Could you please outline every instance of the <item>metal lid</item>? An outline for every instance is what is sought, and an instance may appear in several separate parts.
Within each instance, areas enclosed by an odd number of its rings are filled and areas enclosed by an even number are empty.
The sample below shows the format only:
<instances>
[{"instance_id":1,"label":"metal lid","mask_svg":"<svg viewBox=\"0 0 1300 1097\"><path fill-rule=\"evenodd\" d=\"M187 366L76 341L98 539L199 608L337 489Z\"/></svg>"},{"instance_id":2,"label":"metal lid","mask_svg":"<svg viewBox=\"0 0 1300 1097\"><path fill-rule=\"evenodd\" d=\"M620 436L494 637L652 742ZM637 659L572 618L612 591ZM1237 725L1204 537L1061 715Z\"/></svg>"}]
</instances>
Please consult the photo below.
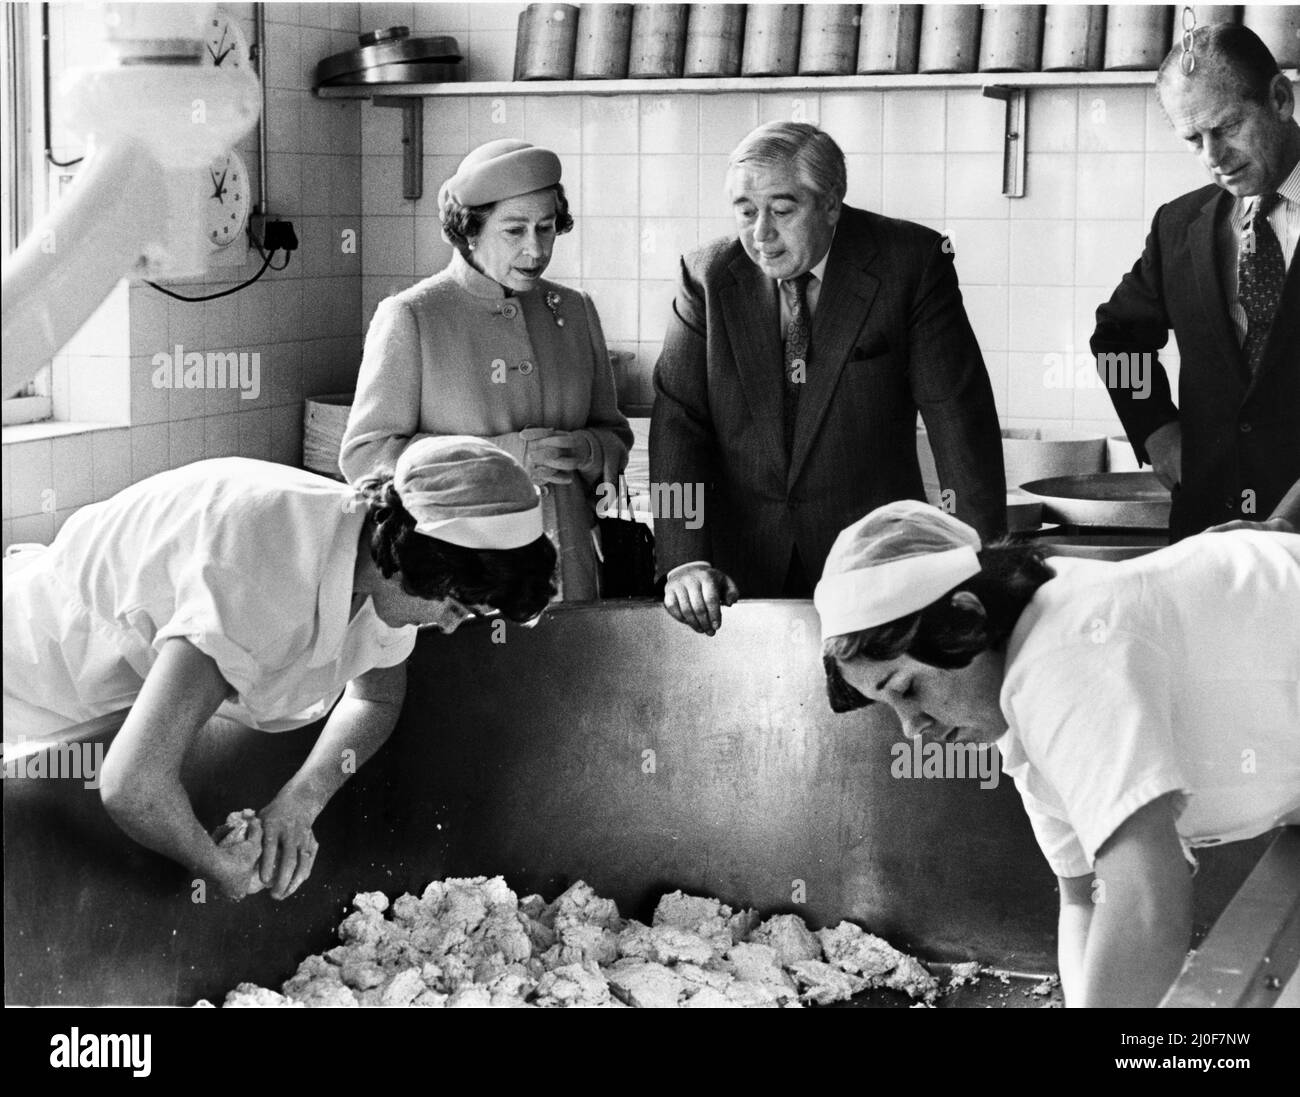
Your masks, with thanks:
<instances>
[{"instance_id":1,"label":"metal lid","mask_svg":"<svg viewBox=\"0 0 1300 1097\"><path fill-rule=\"evenodd\" d=\"M457 40L450 36L412 37L399 36L328 57L317 64L315 72L317 86L336 83L359 83L374 82L367 80L342 80L343 77L364 72L377 66L430 62L453 65L462 59Z\"/></svg>"}]
</instances>

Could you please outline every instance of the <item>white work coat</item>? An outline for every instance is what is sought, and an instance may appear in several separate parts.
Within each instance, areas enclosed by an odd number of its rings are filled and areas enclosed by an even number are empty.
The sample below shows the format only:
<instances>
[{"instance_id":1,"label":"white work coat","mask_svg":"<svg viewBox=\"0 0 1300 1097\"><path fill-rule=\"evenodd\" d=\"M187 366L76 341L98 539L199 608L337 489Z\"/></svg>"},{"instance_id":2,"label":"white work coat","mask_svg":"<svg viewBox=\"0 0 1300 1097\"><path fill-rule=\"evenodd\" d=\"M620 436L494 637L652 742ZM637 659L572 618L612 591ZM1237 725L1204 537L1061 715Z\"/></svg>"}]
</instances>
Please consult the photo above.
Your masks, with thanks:
<instances>
[{"instance_id":1,"label":"white work coat","mask_svg":"<svg viewBox=\"0 0 1300 1097\"><path fill-rule=\"evenodd\" d=\"M267 462L230 458L197 462L141 481L110 499L81 509L69 519L47 552L6 578L4 589L4 742L53 736L77 724L132 705L165 640L182 636L213 659L232 692L219 713L263 731L287 731L327 714L349 680L373 668L400 664L415 646L415 627L391 628L376 616L370 598L353 598L354 571L365 508L351 489L325 477Z\"/></svg>"}]
</instances>

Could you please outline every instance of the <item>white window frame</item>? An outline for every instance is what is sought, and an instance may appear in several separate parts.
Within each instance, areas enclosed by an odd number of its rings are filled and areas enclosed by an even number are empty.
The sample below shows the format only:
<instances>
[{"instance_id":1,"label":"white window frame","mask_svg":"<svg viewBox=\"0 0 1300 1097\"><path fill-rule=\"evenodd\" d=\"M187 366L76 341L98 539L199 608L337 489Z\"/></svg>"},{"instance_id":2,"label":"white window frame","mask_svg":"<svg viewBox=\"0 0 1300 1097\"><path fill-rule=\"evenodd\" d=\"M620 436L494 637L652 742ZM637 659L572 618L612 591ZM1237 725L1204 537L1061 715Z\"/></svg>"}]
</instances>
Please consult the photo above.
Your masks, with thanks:
<instances>
[{"instance_id":1,"label":"white window frame","mask_svg":"<svg viewBox=\"0 0 1300 1097\"><path fill-rule=\"evenodd\" d=\"M0 107L4 116L3 226L3 250L5 261L48 209L48 176L42 137L37 121L43 114L43 84L41 76L40 24L34 16L39 10L36 3L5 3L4 7L4 46L0 53ZM51 389L52 363L46 364L19 394L0 402L3 426L47 420L53 417Z\"/></svg>"}]
</instances>

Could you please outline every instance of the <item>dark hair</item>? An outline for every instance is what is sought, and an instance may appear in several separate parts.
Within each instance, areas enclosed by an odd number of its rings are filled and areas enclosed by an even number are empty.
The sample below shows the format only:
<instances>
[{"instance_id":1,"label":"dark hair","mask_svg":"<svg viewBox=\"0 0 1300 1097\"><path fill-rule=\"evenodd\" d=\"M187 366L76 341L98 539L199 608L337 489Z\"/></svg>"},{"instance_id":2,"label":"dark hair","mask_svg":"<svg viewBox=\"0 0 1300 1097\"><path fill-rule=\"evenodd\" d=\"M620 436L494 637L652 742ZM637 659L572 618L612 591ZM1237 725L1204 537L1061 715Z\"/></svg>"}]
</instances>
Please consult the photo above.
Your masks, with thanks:
<instances>
[{"instance_id":1,"label":"dark hair","mask_svg":"<svg viewBox=\"0 0 1300 1097\"><path fill-rule=\"evenodd\" d=\"M445 193L441 196L439 213L444 237L463 254L467 252L469 241L480 233L489 214L495 206L495 202L477 206L464 206ZM554 191L556 198L556 230L557 236L571 231L574 225L563 185L558 182L542 190Z\"/></svg>"},{"instance_id":2,"label":"dark hair","mask_svg":"<svg viewBox=\"0 0 1300 1097\"><path fill-rule=\"evenodd\" d=\"M1243 25L1232 23L1216 23L1195 28L1192 41L1195 66L1190 77L1183 74L1180 66L1183 53L1181 41L1167 54L1158 71L1156 85L1157 97L1163 102L1161 91L1172 79L1195 80L1202 74L1206 76L1224 74L1230 77L1233 88L1242 99L1262 104L1266 103L1273 80L1281 71L1269 49L1253 31Z\"/></svg>"},{"instance_id":3,"label":"dark hair","mask_svg":"<svg viewBox=\"0 0 1300 1097\"><path fill-rule=\"evenodd\" d=\"M524 546L512 549L470 549L418 533L414 517L407 511L393 485L392 472L380 470L356 484L368 507L366 536L371 557L385 578L398 574L405 594L430 600L452 597L466 606L491 605L512 621L524 622L542 612L556 592L552 579L557 559L555 548L545 535Z\"/></svg>"},{"instance_id":4,"label":"dark hair","mask_svg":"<svg viewBox=\"0 0 1300 1097\"><path fill-rule=\"evenodd\" d=\"M1003 649L1020 616L1038 588L1055 574L1045 561L1043 551L1036 546L1002 540L989 544L979 554L981 571L961 583L922 610L878 626L828 639L823 646L823 663L827 678L828 697L833 712L846 712L872 703L844 679L837 662L862 657L883 662L906 654L920 662L947 670L967 667L980 652ZM952 604L952 596L959 591L967 591L978 597L983 607L983 614L971 607Z\"/></svg>"}]
</instances>

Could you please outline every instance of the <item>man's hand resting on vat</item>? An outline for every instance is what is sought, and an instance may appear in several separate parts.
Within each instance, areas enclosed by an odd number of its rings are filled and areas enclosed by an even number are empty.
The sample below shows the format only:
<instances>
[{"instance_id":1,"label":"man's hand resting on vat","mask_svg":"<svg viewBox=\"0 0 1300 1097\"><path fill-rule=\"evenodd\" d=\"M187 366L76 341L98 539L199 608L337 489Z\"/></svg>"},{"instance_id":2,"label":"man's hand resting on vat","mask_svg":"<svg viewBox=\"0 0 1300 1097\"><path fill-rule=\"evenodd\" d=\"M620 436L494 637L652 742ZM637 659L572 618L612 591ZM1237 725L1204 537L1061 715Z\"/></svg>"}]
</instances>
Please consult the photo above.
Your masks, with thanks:
<instances>
[{"instance_id":1,"label":"man's hand resting on vat","mask_svg":"<svg viewBox=\"0 0 1300 1097\"><path fill-rule=\"evenodd\" d=\"M698 632L712 636L721 626L721 608L735 604L739 597L739 591L733 580L722 571L706 563L701 562L683 565L670 572L665 586L664 607L673 618Z\"/></svg>"}]
</instances>

